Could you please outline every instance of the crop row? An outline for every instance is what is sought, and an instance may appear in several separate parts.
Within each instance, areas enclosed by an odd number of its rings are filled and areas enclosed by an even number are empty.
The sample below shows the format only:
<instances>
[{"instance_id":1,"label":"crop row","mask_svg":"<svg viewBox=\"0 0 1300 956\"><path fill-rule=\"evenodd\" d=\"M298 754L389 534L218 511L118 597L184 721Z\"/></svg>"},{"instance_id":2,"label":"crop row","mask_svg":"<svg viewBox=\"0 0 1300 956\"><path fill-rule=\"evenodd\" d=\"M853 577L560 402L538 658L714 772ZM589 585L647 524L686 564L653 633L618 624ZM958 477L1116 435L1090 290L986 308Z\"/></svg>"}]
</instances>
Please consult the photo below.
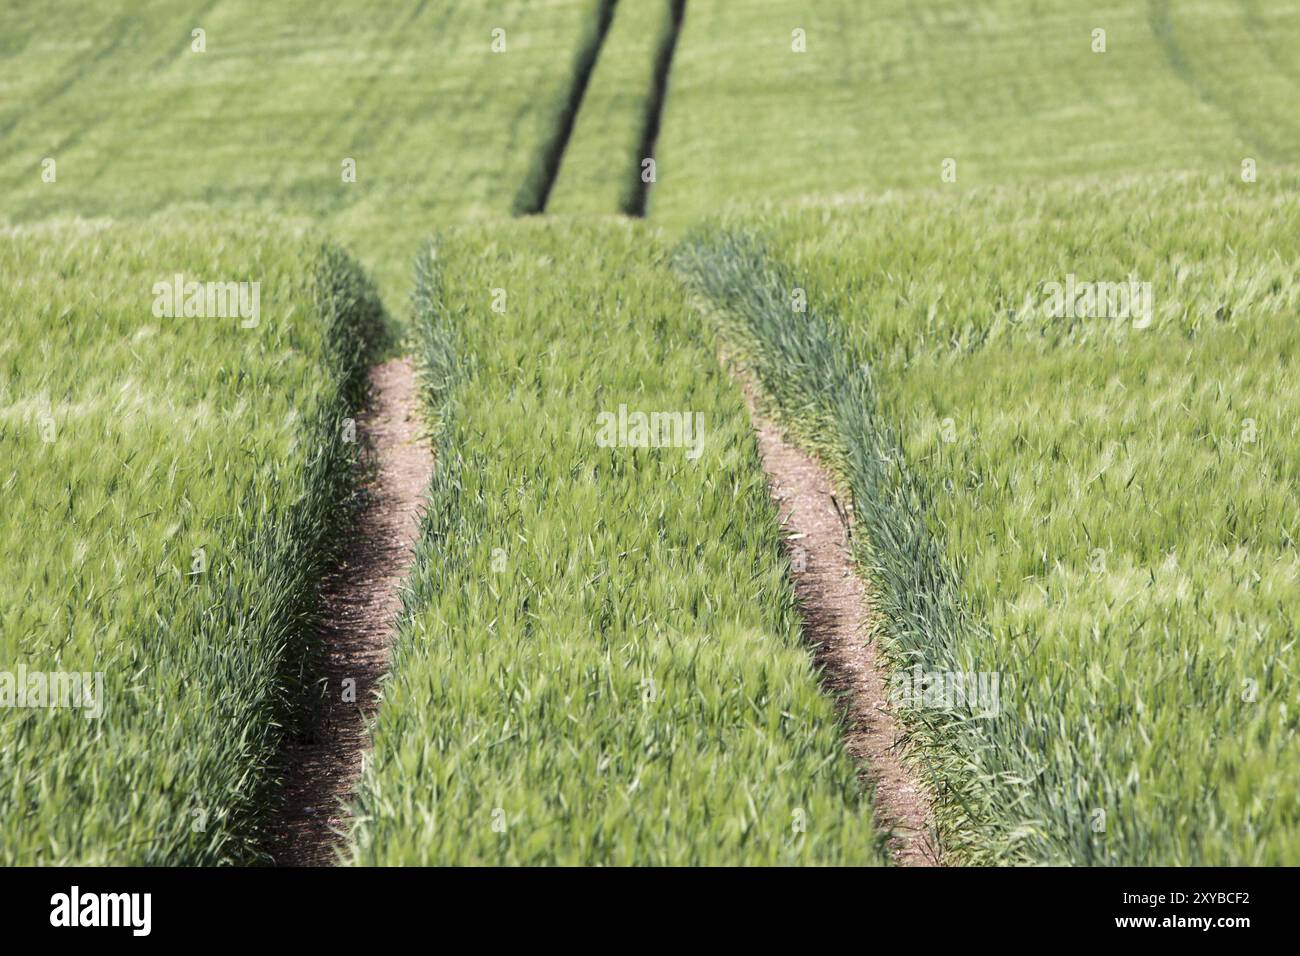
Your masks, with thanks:
<instances>
[{"instance_id":1,"label":"crop row","mask_svg":"<svg viewBox=\"0 0 1300 956\"><path fill-rule=\"evenodd\" d=\"M341 252L277 227L224 219L238 243L212 243L214 223L32 227L8 230L0 243L0 309L7 323L0 359L0 475L5 497L0 552L0 859L10 863L216 863L256 859L258 817L267 795L279 733L305 695L311 665L307 635L317 579L332 549L332 533L349 497L354 453L345 424L364 397L364 370L384 336L382 312L368 282Z\"/></svg>"}]
</instances>

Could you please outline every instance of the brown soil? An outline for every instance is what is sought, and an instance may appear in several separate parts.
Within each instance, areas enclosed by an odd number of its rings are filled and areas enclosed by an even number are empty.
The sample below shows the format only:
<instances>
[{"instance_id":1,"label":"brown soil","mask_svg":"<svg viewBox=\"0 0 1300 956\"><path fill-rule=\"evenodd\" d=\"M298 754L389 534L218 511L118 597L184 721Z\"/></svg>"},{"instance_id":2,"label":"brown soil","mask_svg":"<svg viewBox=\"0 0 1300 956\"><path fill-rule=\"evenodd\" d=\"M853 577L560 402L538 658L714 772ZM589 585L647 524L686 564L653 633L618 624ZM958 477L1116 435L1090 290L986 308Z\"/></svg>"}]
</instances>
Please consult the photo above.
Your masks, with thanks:
<instances>
[{"instance_id":1,"label":"brown soil","mask_svg":"<svg viewBox=\"0 0 1300 956\"><path fill-rule=\"evenodd\" d=\"M368 479L362 489L364 498L337 562L320 584L321 615L316 639L323 652L323 696L309 742L289 741L282 752L283 806L269 829L268 849L276 865L318 866L333 864L349 821L345 806L359 776L368 743L366 720L376 707L375 691L388 663L389 647L401 604L400 587L413 562L423 497L434 467L428 444L421 439L417 376L407 359L395 359L370 369L371 401L357 420L357 438L365 450ZM352 692L344 693L347 680L355 681Z\"/></svg>"},{"instance_id":2,"label":"brown soil","mask_svg":"<svg viewBox=\"0 0 1300 956\"><path fill-rule=\"evenodd\" d=\"M772 496L779 513L792 566L792 576L804 623L804 636L812 648L825 690L835 699L845 720L844 744L859 765L861 779L873 789L876 821L890 832L889 847L897 864L911 866L941 865L942 859L933 824L933 796L904 758L906 747L903 733L888 704L888 673L874 637L877 624L865 584L854 568L849 544L851 507L840 504L828 472L820 463L785 440L780 430L758 411L753 383L742 380Z\"/></svg>"}]
</instances>

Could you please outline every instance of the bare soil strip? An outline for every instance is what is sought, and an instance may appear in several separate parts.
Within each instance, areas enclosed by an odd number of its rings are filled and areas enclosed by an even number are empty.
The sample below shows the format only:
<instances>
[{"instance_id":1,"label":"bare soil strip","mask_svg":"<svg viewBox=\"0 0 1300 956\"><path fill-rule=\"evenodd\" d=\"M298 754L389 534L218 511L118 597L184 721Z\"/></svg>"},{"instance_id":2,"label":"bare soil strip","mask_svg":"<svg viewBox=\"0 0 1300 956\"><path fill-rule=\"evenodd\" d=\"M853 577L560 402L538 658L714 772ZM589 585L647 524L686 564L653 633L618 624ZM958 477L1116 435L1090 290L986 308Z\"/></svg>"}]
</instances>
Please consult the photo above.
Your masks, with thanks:
<instances>
[{"instance_id":1,"label":"bare soil strip","mask_svg":"<svg viewBox=\"0 0 1300 956\"><path fill-rule=\"evenodd\" d=\"M845 720L844 744L859 765L861 779L873 789L876 820L890 832L889 846L896 863L907 866L942 865L942 859L933 824L933 794L902 758L906 750L904 735L888 704L888 673L873 637L873 611L865 585L855 570L849 544L849 510L838 501L829 473L819 462L785 440L779 428L759 413L753 384L741 378L771 493L778 510L792 567L792 579L804 622L804 633L820 669L823 688L834 698Z\"/></svg>"},{"instance_id":2,"label":"bare soil strip","mask_svg":"<svg viewBox=\"0 0 1300 956\"><path fill-rule=\"evenodd\" d=\"M371 402L357 420L357 437L365 450L368 480L362 489L364 498L337 563L321 582L321 611L316 640L322 649L323 694L310 740L288 741L282 754L284 802L269 830L268 849L277 866L332 865L348 822L344 804L353 792L368 742L365 722L376 706L375 689L386 668L391 640L401 605L400 586L413 563L423 497L434 467L430 450L421 436L419 389L414 367L405 359L394 359L370 369Z\"/></svg>"}]
</instances>

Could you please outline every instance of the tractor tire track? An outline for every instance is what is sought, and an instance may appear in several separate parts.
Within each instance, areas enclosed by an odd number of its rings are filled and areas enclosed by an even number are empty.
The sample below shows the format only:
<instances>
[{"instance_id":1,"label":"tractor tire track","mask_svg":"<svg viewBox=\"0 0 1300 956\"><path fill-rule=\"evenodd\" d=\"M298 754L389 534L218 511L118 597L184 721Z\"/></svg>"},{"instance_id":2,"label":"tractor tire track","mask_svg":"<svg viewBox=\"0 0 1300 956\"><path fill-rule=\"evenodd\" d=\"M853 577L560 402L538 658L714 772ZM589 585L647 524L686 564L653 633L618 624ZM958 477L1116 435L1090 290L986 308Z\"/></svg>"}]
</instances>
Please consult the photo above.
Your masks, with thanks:
<instances>
[{"instance_id":1,"label":"tractor tire track","mask_svg":"<svg viewBox=\"0 0 1300 956\"><path fill-rule=\"evenodd\" d=\"M686 0L669 0L668 16L661 35L636 154L632 178L624 197L621 210L630 217L644 218L647 214L651 184L643 175L641 162L654 160L667 96L672 64L685 17Z\"/></svg>"},{"instance_id":2,"label":"tractor tire track","mask_svg":"<svg viewBox=\"0 0 1300 956\"><path fill-rule=\"evenodd\" d=\"M543 214L559 173L581 106L614 17L617 0L597 0L592 21L586 34L581 38L571 71L571 80L562 103L558 106L549 134L538 150L529 171L514 200L513 213L518 216Z\"/></svg>"},{"instance_id":3,"label":"tractor tire track","mask_svg":"<svg viewBox=\"0 0 1300 956\"><path fill-rule=\"evenodd\" d=\"M322 656L318 675L323 692L307 739L287 740L281 752L282 800L268 829L267 850L275 864L285 866L321 866L335 864L348 821L346 805L352 795L369 743L367 721L377 705L376 690L388 664L390 645L402 603L400 587L413 563L423 501L433 470L432 454L421 432L418 378L409 360L394 359L371 369L372 400L357 420L358 441L363 442L367 478L362 488L363 500L336 563L320 583L320 617L315 640Z\"/></svg>"},{"instance_id":4,"label":"tractor tire track","mask_svg":"<svg viewBox=\"0 0 1300 956\"><path fill-rule=\"evenodd\" d=\"M905 866L933 866L945 863L936 837L933 794L907 763L905 735L888 702L888 672L873 636L875 619L867 589L854 566L850 545L850 509L839 504L829 472L817 461L786 440L778 427L759 412L754 384L738 375L748 404L760 455L793 565L791 575L802 618L804 637L812 650L824 690L834 699L844 721L843 742L859 767L860 779L873 790L876 821L889 832L888 845L895 862Z\"/></svg>"}]
</instances>

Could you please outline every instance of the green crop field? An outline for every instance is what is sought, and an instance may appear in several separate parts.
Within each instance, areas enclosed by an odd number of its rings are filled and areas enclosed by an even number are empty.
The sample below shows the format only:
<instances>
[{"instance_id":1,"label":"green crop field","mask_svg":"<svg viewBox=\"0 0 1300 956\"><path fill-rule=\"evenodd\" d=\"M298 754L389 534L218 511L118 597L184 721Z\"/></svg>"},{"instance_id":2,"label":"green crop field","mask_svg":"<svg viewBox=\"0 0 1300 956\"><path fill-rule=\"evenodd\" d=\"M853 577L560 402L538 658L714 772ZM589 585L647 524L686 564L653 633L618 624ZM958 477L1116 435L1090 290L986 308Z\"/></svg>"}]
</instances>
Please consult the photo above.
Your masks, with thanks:
<instances>
[{"instance_id":1,"label":"green crop field","mask_svg":"<svg viewBox=\"0 0 1300 956\"><path fill-rule=\"evenodd\" d=\"M402 300L415 247L439 219L506 215L567 88L566 71L593 3L589 0L460 2L368 4L365 17L309 4L224 3L196 19L192 7L171 0L131 5L131 13L97 19L86 2L10 5L0 12L0 54L6 58L0 113L0 186L6 199L0 213L18 223L59 215L134 217L189 204L300 217L325 225L375 272L387 299ZM41 161L55 159L56 182L44 182ZM203 52L195 52L194 28L203 30ZM502 31L503 52L493 52L495 30Z\"/></svg>"},{"instance_id":2,"label":"green crop field","mask_svg":"<svg viewBox=\"0 0 1300 956\"><path fill-rule=\"evenodd\" d=\"M427 323L432 406L444 428L427 538L415 579L417 610L405 624L376 734L374 762L362 790L356 859L365 863L871 863L882 859L869 814L798 635L770 507L742 400L725 378L651 234L618 224L574 229L542 223L510 231L507 245L498 226L445 236L424 272L417 322ZM638 447L600 442L600 416L621 408L693 416L682 447ZM491 287L515 290L500 313L492 309Z\"/></svg>"},{"instance_id":3,"label":"green crop field","mask_svg":"<svg viewBox=\"0 0 1300 956\"><path fill-rule=\"evenodd\" d=\"M1300 1L1091 1L461 0L353 5L13 2L0 12L0 863L207 865L279 863L286 807L327 818L318 855L353 865L888 865L915 862L900 846L923 838L942 864L1300 865L1297 631L1300 626ZM800 528L756 435L741 378L764 416L826 468L843 528ZM803 548L849 554L866 591L865 630L826 638L843 609L807 583ZM926 825L909 835L878 749L853 745L864 713L888 715L882 734ZM400 573L366 562L378 511L420 520ZM331 676L369 667L382 676L336 727ZM418 376L408 396L371 371L382 362ZM846 672L830 640L881 656ZM419 424L409 448L391 439L393 417ZM293 747L318 747L325 765L285 761ZM394 497L384 476L415 474L419 485Z\"/></svg>"},{"instance_id":4,"label":"green crop field","mask_svg":"<svg viewBox=\"0 0 1300 956\"><path fill-rule=\"evenodd\" d=\"M152 220L134 227L97 223L9 228L0 243L0 308L8 330L0 350L0 484L5 490L0 648L6 674L50 674L49 682L24 680L30 709L8 709L0 725L0 856L7 863L217 863L250 859L256 848L250 832L275 734L300 684L314 584L349 489L344 423L360 402L360 379L384 332L378 302L355 264L318 240L242 218L221 222L239 241L213 245L214 222L198 219L180 226ZM177 273L196 283L215 275L260 283L228 317L201 317L155 295L155 283L171 286ZM71 690L55 690L56 674L87 675ZM0 684L12 708L19 686Z\"/></svg>"},{"instance_id":5,"label":"green crop field","mask_svg":"<svg viewBox=\"0 0 1300 956\"><path fill-rule=\"evenodd\" d=\"M1187 182L1045 198L1014 191L969 201L881 202L767 221L763 235L722 232L691 246L683 267L728 311L772 394L808 440L839 464L873 530L861 558L884 585L898 666L933 673L1000 673L1000 712L983 721L958 708L926 724L936 764L957 799L949 807L950 839L980 857L1087 863L1278 863L1295 861L1300 767L1289 647L1300 620L1297 478L1300 400L1295 384L1299 296L1294 180L1225 197L1224 183ZM1124 276L1129 269L1153 284L1151 316L1051 318L1043 285L1067 276ZM790 311L789 289L806 286L813 306L803 315ZM1136 229L1126 213L1137 204L1152 212ZM967 304L958 314L942 312L949 297ZM1195 828L1179 824L1193 809L1202 820Z\"/></svg>"},{"instance_id":6,"label":"green crop field","mask_svg":"<svg viewBox=\"0 0 1300 956\"><path fill-rule=\"evenodd\" d=\"M674 225L687 225L703 206L754 205L946 185L961 190L1023 183L1092 182L1101 187L1132 174L1234 174L1245 157L1264 167L1295 163L1300 121L1295 109L1300 11L1293 2L1077 3L1066 0L1000 0L976 5L958 0L894 0L866 5L844 0L804 4L789 0L692 0L674 62L673 89L665 110L654 213ZM942 181L944 160L954 160L955 183ZM793 31L802 29L804 53L792 53ZM1105 52L1094 52L1095 30L1104 30Z\"/></svg>"}]
</instances>

